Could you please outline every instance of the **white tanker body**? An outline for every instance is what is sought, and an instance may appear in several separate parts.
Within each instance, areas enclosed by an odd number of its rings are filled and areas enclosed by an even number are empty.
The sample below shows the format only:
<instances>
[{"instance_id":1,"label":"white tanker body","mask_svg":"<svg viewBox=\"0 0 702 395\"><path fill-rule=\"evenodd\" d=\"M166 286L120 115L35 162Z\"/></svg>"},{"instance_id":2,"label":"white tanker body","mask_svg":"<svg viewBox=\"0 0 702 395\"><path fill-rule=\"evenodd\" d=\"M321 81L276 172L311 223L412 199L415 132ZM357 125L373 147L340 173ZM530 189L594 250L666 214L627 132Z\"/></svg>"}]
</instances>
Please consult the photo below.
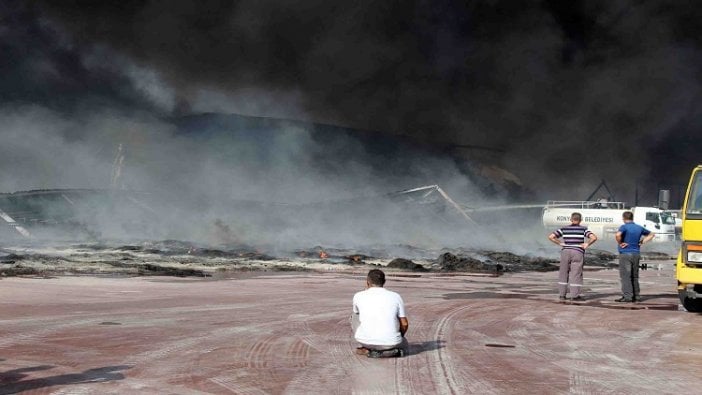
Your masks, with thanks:
<instances>
[{"instance_id":1,"label":"white tanker body","mask_svg":"<svg viewBox=\"0 0 702 395\"><path fill-rule=\"evenodd\" d=\"M655 233L654 242L669 242L675 240L675 220L671 215L656 207L635 207L627 209L623 202L559 201L549 201L544 208L542 218L543 226L550 231L571 224L570 216L574 211L582 214L582 225L586 226L601 239L614 239L614 235L623 223L622 214L626 211L631 211L634 215L634 222Z\"/></svg>"}]
</instances>

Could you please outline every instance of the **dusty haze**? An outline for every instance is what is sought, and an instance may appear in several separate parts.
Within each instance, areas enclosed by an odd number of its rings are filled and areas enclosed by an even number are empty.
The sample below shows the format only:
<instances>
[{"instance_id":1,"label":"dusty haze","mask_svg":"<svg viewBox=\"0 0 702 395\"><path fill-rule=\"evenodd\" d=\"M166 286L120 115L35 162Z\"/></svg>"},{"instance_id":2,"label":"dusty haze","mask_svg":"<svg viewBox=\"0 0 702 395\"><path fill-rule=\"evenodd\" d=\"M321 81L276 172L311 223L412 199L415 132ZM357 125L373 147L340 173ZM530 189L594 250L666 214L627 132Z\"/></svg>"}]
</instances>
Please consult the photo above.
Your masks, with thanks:
<instances>
[{"instance_id":1,"label":"dusty haze","mask_svg":"<svg viewBox=\"0 0 702 395\"><path fill-rule=\"evenodd\" d=\"M236 233L276 240L294 240L306 226L307 213L285 225L252 213L234 213L228 200L251 200L280 204L298 204L376 195L427 184L439 184L461 203L481 205L585 198L603 178L619 199L633 203L638 183L640 204L654 204L658 187L671 188L674 202L691 167L699 162L702 149L696 127L700 112L700 5L691 2L575 1L566 6L557 1L511 2L507 1L354 3L314 2L180 2L136 1L104 6L80 1L62 3L9 1L0 5L1 104L0 192L44 188L107 188L117 145L125 145L124 188L154 193L174 201L183 216L165 228L202 235L216 219L223 219ZM369 234L354 210L310 222L310 240L404 241L429 240L457 244L470 238L439 221L430 228L416 225L430 220L423 214L418 219L376 204L380 215L362 211L394 230ZM227 127L205 133L181 127L182 118L203 113L228 113L305 121L276 127L277 135L262 142ZM516 174L527 193L492 193L470 172L481 167L475 150L456 150L455 144L492 148L488 161ZM308 126L313 123L332 124L394 136L406 146L395 151L369 145L345 136L320 140ZM494 240L487 231L481 239Z\"/></svg>"}]
</instances>

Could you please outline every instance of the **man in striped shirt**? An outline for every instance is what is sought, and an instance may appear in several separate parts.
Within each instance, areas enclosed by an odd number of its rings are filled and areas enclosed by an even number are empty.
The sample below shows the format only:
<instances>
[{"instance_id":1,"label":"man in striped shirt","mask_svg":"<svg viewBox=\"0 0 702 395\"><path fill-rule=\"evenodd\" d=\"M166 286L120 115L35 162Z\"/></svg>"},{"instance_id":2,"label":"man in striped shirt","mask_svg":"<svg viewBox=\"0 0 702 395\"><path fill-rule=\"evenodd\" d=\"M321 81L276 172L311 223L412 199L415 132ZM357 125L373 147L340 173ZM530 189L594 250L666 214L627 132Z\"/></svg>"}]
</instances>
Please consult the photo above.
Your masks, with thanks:
<instances>
[{"instance_id":1,"label":"man in striped shirt","mask_svg":"<svg viewBox=\"0 0 702 395\"><path fill-rule=\"evenodd\" d=\"M570 219L571 224L562 228L556 230L548 236L550 241L562 247L560 258L559 278L558 282L559 300L566 300L566 294L569 293L572 300L585 300L580 294L583 283L583 270L585 249L591 245L597 240L597 236L585 227L580 225L582 218L581 213L573 212Z\"/></svg>"}]
</instances>

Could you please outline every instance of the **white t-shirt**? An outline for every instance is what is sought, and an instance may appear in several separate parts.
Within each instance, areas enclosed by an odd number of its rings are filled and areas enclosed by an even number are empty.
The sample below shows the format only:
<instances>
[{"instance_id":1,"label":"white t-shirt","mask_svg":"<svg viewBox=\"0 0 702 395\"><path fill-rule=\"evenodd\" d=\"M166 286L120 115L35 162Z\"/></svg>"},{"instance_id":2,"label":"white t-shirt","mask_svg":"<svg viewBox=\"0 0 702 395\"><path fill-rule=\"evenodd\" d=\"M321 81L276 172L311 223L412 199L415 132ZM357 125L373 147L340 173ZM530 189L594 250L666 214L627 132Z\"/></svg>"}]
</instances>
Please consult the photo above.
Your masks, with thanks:
<instances>
[{"instance_id":1,"label":"white t-shirt","mask_svg":"<svg viewBox=\"0 0 702 395\"><path fill-rule=\"evenodd\" d=\"M367 289L356 293L353 298L353 312L359 315L360 324L355 333L355 338L359 343L371 345L386 345L390 346L398 344L402 341L402 337L399 331L399 322L398 317L406 317L402 298L396 293L381 287L371 287Z\"/></svg>"}]
</instances>

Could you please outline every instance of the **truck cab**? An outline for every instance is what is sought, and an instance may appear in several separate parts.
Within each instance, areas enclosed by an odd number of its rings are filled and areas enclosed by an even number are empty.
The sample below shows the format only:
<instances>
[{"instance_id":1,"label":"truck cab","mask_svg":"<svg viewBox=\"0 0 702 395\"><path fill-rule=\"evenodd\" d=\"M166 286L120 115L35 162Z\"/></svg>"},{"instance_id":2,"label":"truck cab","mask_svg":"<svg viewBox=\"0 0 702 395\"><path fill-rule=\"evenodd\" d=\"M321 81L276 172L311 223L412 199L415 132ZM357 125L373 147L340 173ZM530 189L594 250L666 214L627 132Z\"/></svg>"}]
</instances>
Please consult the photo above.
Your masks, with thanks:
<instances>
[{"instance_id":1,"label":"truck cab","mask_svg":"<svg viewBox=\"0 0 702 395\"><path fill-rule=\"evenodd\" d=\"M634 222L641 225L645 228L654 233L655 233L655 242L671 242L675 240L675 220L670 213L654 207L636 207L632 210L634 214Z\"/></svg>"},{"instance_id":2,"label":"truck cab","mask_svg":"<svg viewBox=\"0 0 702 395\"><path fill-rule=\"evenodd\" d=\"M682 220L682 228L681 245L676 264L676 274L679 298L686 310L693 312L702 312L702 166L697 166L692 172L688 186L681 214Z\"/></svg>"}]
</instances>

